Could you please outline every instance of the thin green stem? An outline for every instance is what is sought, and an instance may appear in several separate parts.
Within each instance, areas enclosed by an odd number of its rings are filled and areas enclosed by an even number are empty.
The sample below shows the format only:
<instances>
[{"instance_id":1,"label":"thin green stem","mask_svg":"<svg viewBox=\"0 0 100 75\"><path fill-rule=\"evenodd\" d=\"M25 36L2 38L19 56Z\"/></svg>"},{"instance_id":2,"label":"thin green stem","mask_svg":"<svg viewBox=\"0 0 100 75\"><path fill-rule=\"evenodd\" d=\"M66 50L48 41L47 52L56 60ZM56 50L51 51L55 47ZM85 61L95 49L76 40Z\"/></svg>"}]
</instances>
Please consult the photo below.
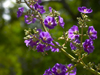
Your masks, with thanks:
<instances>
[{"instance_id":1,"label":"thin green stem","mask_svg":"<svg viewBox=\"0 0 100 75\"><path fill-rule=\"evenodd\" d=\"M100 72L98 72L91 67L89 68L85 68L94 74L96 75L100 75ZM84 66L86 66L86 64L82 61L79 63Z\"/></svg>"},{"instance_id":2,"label":"thin green stem","mask_svg":"<svg viewBox=\"0 0 100 75\"><path fill-rule=\"evenodd\" d=\"M81 32L81 44L82 46L83 38L83 27L82 25Z\"/></svg>"},{"instance_id":3,"label":"thin green stem","mask_svg":"<svg viewBox=\"0 0 100 75\"><path fill-rule=\"evenodd\" d=\"M71 55L62 48L59 46L53 41L54 45L58 47L60 51L62 51L65 55L71 59L77 59Z\"/></svg>"}]
</instances>

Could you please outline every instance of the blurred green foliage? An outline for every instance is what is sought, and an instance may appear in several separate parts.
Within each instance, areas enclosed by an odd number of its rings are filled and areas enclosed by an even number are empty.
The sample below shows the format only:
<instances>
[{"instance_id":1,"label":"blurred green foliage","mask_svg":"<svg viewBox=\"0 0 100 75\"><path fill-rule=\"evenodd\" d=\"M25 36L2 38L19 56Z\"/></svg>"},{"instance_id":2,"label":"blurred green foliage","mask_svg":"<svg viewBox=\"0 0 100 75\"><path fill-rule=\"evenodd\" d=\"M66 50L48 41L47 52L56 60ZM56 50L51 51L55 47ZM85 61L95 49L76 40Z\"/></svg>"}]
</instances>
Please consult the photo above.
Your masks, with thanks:
<instances>
[{"instance_id":1,"label":"blurred green foliage","mask_svg":"<svg viewBox=\"0 0 100 75\"><path fill-rule=\"evenodd\" d=\"M8 8L9 12L8 15L12 18L9 20L5 20L3 16L3 15L7 13L3 12L5 11L4 7L1 5L6 1L4 0L0 0L0 75L42 75L46 69L48 69L50 66L51 68L57 63L67 64L71 63L71 60L61 53L54 53L50 51L46 52L49 54L44 56L43 54L39 53L36 51L31 50L25 46L23 37L25 36L24 33L24 29L32 28L36 27L39 28L43 27L39 24L39 22L38 20L35 24L27 25L24 23L24 19L23 15L22 17L18 19L16 16L17 15L16 13L18 9L19 5L20 7L21 5L15 4L14 3L14 7L12 7ZM87 63L90 61L95 63L96 64L100 63L100 37L100 27L99 29L100 21L100 0L64 0L62 1L48 1L50 2L44 1L42 3L47 11L46 14L50 12L49 11L48 7L50 6L61 13L61 15L64 19L65 25L64 29L59 26L56 26L54 30L53 28L50 32L54 37L55 41L59 41L60 44L62 44L65 42L62 40L57 40L57 38L61 36L63 33L63 31L67 31L70 27L77 24L77 20L76 17L79 16L80 16L80 14L77 9L80 6L85 6L89 8L91 7L93 9L93 13L89 14L89 18L91 19L91 22L88 23L89 27L93 25L95 29L96 29L98 33L98 37L94 42L95 49L93 53L89 54L89 56L83 60ZM88 71L84 69L83 68L80 64L78 67L77 65L77 75L93 75ZM70 47L68 42L66 45L68 47L66 51L70 53L74 56L74 55L71 51ZM63 2L64 1L66 2Z\"/></svg>"}]
</instances>

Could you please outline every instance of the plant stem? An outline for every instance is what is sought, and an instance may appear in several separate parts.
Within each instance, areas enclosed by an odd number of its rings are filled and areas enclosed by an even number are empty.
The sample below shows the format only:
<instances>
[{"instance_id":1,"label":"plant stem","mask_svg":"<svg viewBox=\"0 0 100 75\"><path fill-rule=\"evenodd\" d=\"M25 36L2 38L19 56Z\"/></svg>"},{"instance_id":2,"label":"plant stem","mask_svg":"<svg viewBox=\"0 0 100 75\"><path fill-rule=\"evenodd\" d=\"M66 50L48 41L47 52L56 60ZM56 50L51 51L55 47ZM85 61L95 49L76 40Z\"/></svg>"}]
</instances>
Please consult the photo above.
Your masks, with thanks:
<instances>
[{"instance_id":1,"label":"plant stem","mask_svg":"<svg viewBox=\"0 0 100 75\"><path fill-rule=\"evenodd\" d=\"M85 68L94 74L96 75L100 75L100 72L98 72L91 67L89 68ZM79 63L84 66L86 66L86 64L82 61Z\"/></svg>"}]
</instances>

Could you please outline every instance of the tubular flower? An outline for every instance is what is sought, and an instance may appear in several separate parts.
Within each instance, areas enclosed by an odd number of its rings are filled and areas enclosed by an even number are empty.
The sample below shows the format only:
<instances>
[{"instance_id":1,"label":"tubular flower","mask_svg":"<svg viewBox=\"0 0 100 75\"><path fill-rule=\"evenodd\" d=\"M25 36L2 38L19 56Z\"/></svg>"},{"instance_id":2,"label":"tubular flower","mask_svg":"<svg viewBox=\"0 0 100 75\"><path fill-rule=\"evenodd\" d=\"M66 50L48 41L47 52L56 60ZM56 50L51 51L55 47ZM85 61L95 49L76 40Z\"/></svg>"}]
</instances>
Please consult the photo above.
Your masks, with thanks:
<instances>
[{"instance_id":1,"label":"tubular flower","mask_svg":"<svg viewBox=\"0 0 100 75\"><path fill-rule=\"evenodd\" d=\"M34 6L35 10L36 10L42 14L45 13L45 10L43 6L40 6L37 2Z\"/></svg>"},{"instance_id":2,"label":"tubular flower","mask_svg":"<svg viewBox=\"0 0 100 75\"><path fill-rule=\"evenodd\" d=\"M91 9L87 9L87 8L83 6L84 7L78 7L78 11L82 13L92 13L93 10L90 8Z\"/></svg>"},{"instance_id":3,"label":"tubular flower","mask_svg":"<svg viewBox=\"0 0 100 75\"><path fill-rule=\"evenodd\" d=\"M18 19L21 15L22 16L24 9L24 7L19 7L17 13L17 14Z\"/></svg>"},{"instance_id":4,"label":"tubular flower","mask_svg":"<svg viewBox=\"0 0 100 75\"><path fill-rule=\"evenodd\" d=\"M93 26L89 26L88 33L90 39L95 40L97 37L97 32L94 28Z\"/></svg>"},{"instance_id":5,"label":"tubular flower","mask_svg":"<svg viewBox=\"0 0 100 75\"><path fill-rule=\"evenodd\" d=\"M79 36L77 33L79 32L78 27L79 26L73 25L73 27L71 27L68 31L68 38L72 39L76 39L80 37Z\"/></svg>"},{"instance_id":6,"label":"tubular flower","mask_svg":"<svg viewBox=\"0 0 100 75\"><path fill-rule=\"evenodd\" d=\"M49 6L49 11L52 12L52 8L50 7Z\"/></svg>"},{"instance_id":7,"label":"tubular flower","mask_svg":"<svg viewBox=\"0 0 100 75\"><path fill-rule=\"evenodd\" d=\"M64 24L65 24L62 17L60 16L58 16L59 20L58 22L61 27L64 28Z\"/></svg>"},{"instance_id":8,"label":"tubular flower","mask_svg":"<svg viewBox=\"0 0 100 75\"><path fill-rule=\"evenodd\" d=\"M83 44L84 51L88 53L88 54L93 52L94 49L93 42L91 39L86 39L84 43Z\"/></svg>"},{"instance_id":9,"label":"tubular flower","mask_svg":"<svg viewBox=\"0 0 100 75\"><path fill-rule=\"evenodd\" d=\"M57 24L54 18L55 17L47 16L44 21L45 26L49 28L49 29L53 29Z\"/></svg>"}]
</instances>

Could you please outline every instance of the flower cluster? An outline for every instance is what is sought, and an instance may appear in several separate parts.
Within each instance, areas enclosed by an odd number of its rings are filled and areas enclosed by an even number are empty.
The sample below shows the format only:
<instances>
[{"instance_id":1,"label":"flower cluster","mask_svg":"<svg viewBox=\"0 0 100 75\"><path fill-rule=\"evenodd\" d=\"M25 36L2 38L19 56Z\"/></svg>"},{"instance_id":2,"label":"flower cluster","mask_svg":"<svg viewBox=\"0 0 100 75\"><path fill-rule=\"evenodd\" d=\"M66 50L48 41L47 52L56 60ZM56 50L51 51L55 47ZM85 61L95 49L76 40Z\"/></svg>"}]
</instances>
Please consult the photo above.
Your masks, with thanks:
<instances>
[{"instance_id":1,"label":"flower cluster","mask_svg":"<svg viewBox=\"0 0 100 75\"><path fill-rule=\"evenodd\" d=\"M97 32L94 28L93 26L89 26L88 30L88 34L89 38L88 40L87 38L83 44L84 51L88 52L88 54L93 52L94 48L93 43L93 39L94 41L97 37Z\"/></svg>"},{"instance_id":2,"label":"flower cluster","mask_svg":"<svg viewBox=\"0 0 100 75\"><path fill-rule=\"evenodd\" d=\"M24 44L25 42L27 47L30 46L31 48L36 47L36 50L39 52L43 52L47 51L51 49L52 52L59 52L59 49L52 46L54 46L54 45L52 41L53 41L53 40L48 32L45 32L40 29L37 29L38 33L36 34L29 35L27 36L31 38L27 39L25 39ZM59 45L59 44L57 41L56 43Z\"/></svg>"},{"instance_id":3,"label":"flower cluster","mask_svg":"<svg viewBox=\"0 0 100 75\"><path fill-rule=\"evenodd\" d=\"M97 37L97 32L94 28L93 26L89 26L88 33L89 39L86 39L84 43L83 44L84 51L88 52L88 54L93 52L94 48L93 43L93 39L94 41ZM79 38L79 34L78 33L79 31L77 26L75 25L69 29L68 32L68 39L69 37L72 41L74 38L74 40L72 44L71 42L70 45L70 46L72 50L76 50L77 46L76 48L75 46L73 43L79 43L80 43Z\"/></svg>"},{"instance_id":4,"label":"flower cluster","mask_svg":"<svg viewBox=\"0 0 100 75\"><path fill-rule=\"evenodd\" d=\"M27 4L30 4L28 6L30 6L30 8L31 8L35 10L34 14L29 12L29 11L28 14L24 16L24 19L26 24L27 23L27 24L35 23L36 19L37 18L38 14L36 14L38 12L42 14L45 13L45 10L44 7L39 5L39 3L41 3L41 0L33 0L33 2L30 2L31 3L27 2ZM19 18L20 17L22 16L24 10L24 7L19 7L17 12L17 17ZM34 15L35 13L36 15Z\"/></svg>"},{"instance_id":5,"label":"flower cluster","mask_svg":"<svg viewBox=\"0 0 100 75\"><path fill-rule=\"evenodd\" d=\"M65 54L74 60L75 59L77 60L74 61L80 63L80 62L83 58L84 55L83 54L81 59L81 50L79 56L80 59L78 60L72 56L69 54L64 50L64 46L60 46L58 42L54 41L50 34L47 30L46 27L49 29L53 29L58 25L60 25L63 29L65 24L63 19L57 11L50 7L49 8L50 13L45 18L44 20L41 15L42 14L44 14L46 12L43 6L39 5L40 2L41 4L41 0L30 0L29 2L25 1L25 2L30 9L32 10L30 11L28 11L27 14L26 13L24 17L25 23L29 24L34 23L35 23L36 20L39 19L41 24L43 25L45 31L43 31L40 29L33 29L34 34L31 33L29 29L29 31L26 31L26 37L23 39L25 39L24 43L25 43L27 47L35 48L37 51L38 52L44 52L50 50L53 52L59 52L59 50L63 51ZM86 39L84 43L83 40L83 35L84 37L83 28L87 27L86 26L86 22L88 21L86 13L92 13L93 10L91 9L87 9L87 8L83 6L84 7L78 7L78 11L81 12L82 18L78 18L79 20L78 24L81 29L81 33L79 33L80 28L79 30L78 26L74 25L68 30L69 31L65 33L65 35L63 35L63 39L65 39L65 43L63 44L65 45L67 41L70 41L70 46L74 53L74 49L76 51L80 49L84 49L84 51L88 53L88 54L93 52L94 48L93 43L93 39L94 41L97 37L97 32L94 28L93 26L89 26L88 30L86 35L90 38L88 39ZM50 68L45 71L43 75L76 75L76 65L70 64L67 65L67 66L57 63L52 67L54 68ZM24 11L24 7L19 7L17 12L17 16L18 18L21 17L24 12L22 11ZM67 34L69 35L66 36L66 34Z\"/></svg>"},{"instance_id":6,"label":"flower cluster","mask_svg":"<svg viewBox=\"0 0 100 75\"><path fill-rule=\"evenodd\" d=\"M43 75L76 75L76 68L75 68L72 70L68 72L67 72L72 66L73 68L73 64L68 64L67 67L64 65L57 63L52 67L54 68L50 68L45 71Z\"/></svg>"},{"instance_id":7,"label":"flower cluster","mask_svg":"<svg viewBox=\"0 0 100 75\"><path fill-rule=\"evenodd\" d=\"M93 26L89 26L88 30L88 34L89 38L88 40L87 38L83 44L83 47L84 51L88 53L88 54L93 52L94 48L93 43L93 39L94 41L97 37L97 32L94 28ZM74 40L73 43L71 41L70 46L72 50L76 50L78 48L74 45L77 44L79 44L80 43L79 38L79 31L78 26L74 25L68 30L68 38L71 38L69 39ZM78 8L79 12L86 13L91 13L92 11L92 9L88 9L85 7L80 7ZM81 35L83 35L82 33ZM76 44L73 44L74 43Z\"/></svg>"},{"instance_id":8,"label":"flower cluster","mask_svg":"<svg viewBox=\"0 0 100 75\"><path fill-rule=\"evenodd\" d=\"M62 17L58 14L60 13L56 13L58 12L54 10L50 7L49 6L50 16L47 16L44 21L44 24L47 28L52 29L58 24L63 28L64 28L64 24L65 24ZM53 13L53 11L54 11L54 12Z\"/></svg>"},{"instance_id":9,"label":"flower cluster","mask_svg":"<svg viewBox=\"0 0 100 75\"><path fill-rule=\"evenodd\" d=\"M50 15L45 18L45 20L44 20L44 24L46 27L50 29L53 29L58 23L62 28L64 28L64 25L65 24L62 17L60 16L60 14L56 11L50 7L49 7ZM37 12L41 13L42 14L45 13L45 10L43 6L39 5L39 3L41 3L41 0L33 0L33 2L30 2L30 3L26 3L29 4L29 6L31 8L34 9L34 14L29 12L29 14L24 16L25 23L27 23L27 24L35 23L36 19L39 18L39 15L37 14ZM20 8L19 7L17 12L17 17L19 18L20 16L22 16L24 10L24 7L20 7ZM53 11L54 11L54 12ZM35 15L34 15L35 14Z\"/></svg>"}]
</instances>

